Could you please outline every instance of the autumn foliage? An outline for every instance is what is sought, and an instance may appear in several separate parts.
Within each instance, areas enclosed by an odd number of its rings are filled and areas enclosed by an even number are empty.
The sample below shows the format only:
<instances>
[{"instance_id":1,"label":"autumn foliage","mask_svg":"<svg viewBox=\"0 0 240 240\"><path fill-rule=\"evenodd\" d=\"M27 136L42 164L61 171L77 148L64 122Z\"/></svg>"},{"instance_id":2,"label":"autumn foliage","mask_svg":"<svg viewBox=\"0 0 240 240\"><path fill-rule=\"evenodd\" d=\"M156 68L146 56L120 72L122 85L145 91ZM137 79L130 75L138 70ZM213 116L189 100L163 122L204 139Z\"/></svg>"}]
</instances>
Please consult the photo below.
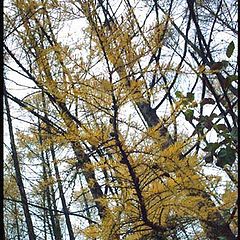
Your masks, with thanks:
<instances>
[{"instance_id":1,"label":"autumn foliage","mask_svg":"<svg viewBox=\"0 0 240 240\"><path fill-rule=\"evenodd\" d=\"M139 1L129 0L119 1L85 0L73 1L34 1L10 0L5 7L5 99L6 125L10 140L5 139L10 152L5 157L4 173L5 235L10 239L58 239L124 239L128 240L149 239L237 239L237 99L236 20L237 1L185 1ZM18 95L21 91L19 87L24 88L23 96ZM223 36L218 35L221 27Z\"/></svg>"}]
</instances>

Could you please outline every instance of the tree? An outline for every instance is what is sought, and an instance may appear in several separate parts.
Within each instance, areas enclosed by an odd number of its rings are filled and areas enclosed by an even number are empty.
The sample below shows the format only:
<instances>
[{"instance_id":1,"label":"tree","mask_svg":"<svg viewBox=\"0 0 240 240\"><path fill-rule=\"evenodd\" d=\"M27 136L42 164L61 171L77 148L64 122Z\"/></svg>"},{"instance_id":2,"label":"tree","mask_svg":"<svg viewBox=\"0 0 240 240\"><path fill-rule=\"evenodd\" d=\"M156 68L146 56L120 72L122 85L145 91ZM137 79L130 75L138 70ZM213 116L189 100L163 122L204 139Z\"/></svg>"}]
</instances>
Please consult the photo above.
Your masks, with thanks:
<instances>
[{"instance_id":1,"label":"tree","mask_svg":"<svg viewBox=\"0 0 240 240\"><path fill-rule=\"evenodd\" d=\"M16 180L20 194L21 199L23 206L24 213L27 225L29 239L31 240L35 240L36 238L36 236L34 232L33 225L30 213L26 194L22 178L22 175L20 169L19 161L16 149L14 137L13 133L13 129L12 125L10 109L9 107L8 100L9 99L5 98L5 102L7 118L9 128L10 140L12 152L12 157L14 165ZM18 228L18 223L17 226Z\"/></svg>"},{"instance_id":2,"label":"tree","mask_svg":"<svg viewBox=\"0 0 240 240\"><path fill-rule=\"evenodd\" d=\"M29 126L30 132L36 141L29 140L38 156L36 160L42 167L46 198L44 208L50 215L52 238L59 239L54 228L61 226L56 221L58 213L55 195L50 183L53 171L55 173L58 192L70 239L120 239L236 239L236 207L237 203L236 182L237 117L236 112L237 95L236 88L237 77L236 50L236 2L216 1L210 4L205 1L166 1L162 4L157 1L80 1L63 2L49 1L11 1L11 10L5 16L7 28L4 48L8 57L5 66L9 69L24 77L26 81L34 83L34 90L22 100L12 94L10 90L6 90L5 97L16 103L33 118ZM78 205L83 213L76 219L85 219L80 226L72 219ZM216 39L220 27L225 34L231 34L226 43ZM66 24L76 22L77 31L66 36ZM228 175L227 185L220 178L223 173ZM211 168L218 169L216 175L207 172ZM68 153L68 157L60 155L64 151ZM217 138L211 138L210 134L217 134ZM175 16L181 16L180 23ZM48 235L42 226L46 239ZM54 206L54 212L50 205L50 201ZM13 61L17 68L11 67ZM18 48L10 47L10 43Z\"/></svg>"}]
</instances>

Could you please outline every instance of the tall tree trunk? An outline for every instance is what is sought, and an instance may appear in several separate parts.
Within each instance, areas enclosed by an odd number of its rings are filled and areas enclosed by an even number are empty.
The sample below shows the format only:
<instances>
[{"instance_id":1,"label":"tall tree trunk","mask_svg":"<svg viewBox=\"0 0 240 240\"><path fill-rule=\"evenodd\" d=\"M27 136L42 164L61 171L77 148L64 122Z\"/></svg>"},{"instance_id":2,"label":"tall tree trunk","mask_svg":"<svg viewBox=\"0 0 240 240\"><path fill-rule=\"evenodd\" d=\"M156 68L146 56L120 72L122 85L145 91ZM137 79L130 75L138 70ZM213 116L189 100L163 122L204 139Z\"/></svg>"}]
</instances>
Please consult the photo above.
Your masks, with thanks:
<instances>
[{"instance_id":1,"label":"tall tree trunk","mask_svg":"<svg viewBox=\"0 0 240 240\"><path fill-rule=\"evenodd\" d=\"M85 170L84 168L84 164L87 163L91 163L90 159L84 151L82 147L80 142L71 142L71 145L78 162L78 168L81 168L84 176L87 182L89 188L97 207L99 216L101 219L105 216L106 212L106 206L105 206L99 201L98 200L104 196L101 187L98 183L95 175L94 170ZM71 130L73 126L76 130L76 133L78 130L75 119L71 119L74 117L68 112L66 105L62 102L56 101L56 103L59 107L61 110L63 117L64 122L67 128ZM47 129L50 134L51 130L49 126L46 127L49 129ZM42 102L46 105L44 97ZM48 118L47 114L45 114L45 117Z\"/></svg>"},{"instance_id":2,"label":"tall tree trunk","mask_svg":"<svg viewBox=\"0 0 240 240\"><path fill-rule=\"evenodd\" d=\"M87 213L87 216L89 220L88 219L89 226L91 223L90 218L91 220L91 214L89 210L89 207L85 192L83 192L83 196L85 208ZM82 190L83 188L82 179L80 175L79 178L79 179Z\"/></svg>"},{"instance_id":3,"label":"tall tree trunk","mask_svg":"<svg viewBox=\"0 0 240 240\"><path fill-rule=\"evenodd\" d=\"M47 204L49 209L50 209L49 213L52 227L53 231L54 238L57 240L61 240L62 239L61 235L61 231L58 219L57 218L56 213L54 216L54 212L52 210L52 205L55 205L56 208L56 203L53 201L52 200L49 186L47 186L45 192ZM43 178L46 182L49 177L52 177L52 175L49 175L46 168L48 165L46 161L50 160L49 159L45 159L44 152L42 147L43 145L42 132L40 124L40 120L38 117L38 129L39 141L41 148L41 156L43 171Z\"/></svg>"},{"instance_id":4,"label":"tall tree trunk","mask_svg":"<svg viewBox=\"0 0 240 240\"><path fill-rule=\"evenodd\" d=\"M47 229L48 221L47 221L48 219L46 207L46 192L45 189L42 196L43 206L44 207L43 214L43 226L44 236L44 240L47 240Z\"/></svg>"},{"instance_id":5,"label":"tall tree trunk","mask_svg":"<svg viewBox=\"0 0 240 240\"><path fill-rule=\"evenodd\" d=\"M88 156L84 153L80 143L76 142L72 142L72 147L74 151L76 157L78 161L78 165L77 167L81 169L86 180L89 188L94 200L95 200L96 206L97 207L100 218L103 218L106 214L106 206L105 206L99 201L98 200L102 198L104 195L103 191L102 191L101 187L97 181L96 178L95 174L93 170L85 170L84 168L84 164L88 163L92 163L91 162Z\"/></svg>"},{"instance_id":6,"label":"tall tree trunk","mask_svg":"<svg viewBox=\"0 0 240 240\"><path fill-rule=\"evenodd\" d=\"M14 208L15 218L16 228L17 236L17 240L20 240L21 239L20 236L19 222L18 217L18 211L16 202L12 203L14 204Z\"/></svg>"},{"instance_id":7,"label":"tall tree trunk","mask_svg":"<svg viewBox=\"0 0 240 240\"><path fill-rule=\"evenodd\" d=\"M75 240L75 239L71 222L69 214L69 210L68 210L66 201L63 189L62 181L61 178L57 163L56 162L55 152L53 144L51 144L50 149L51 154L53 163L54 164L54 168L57 181L58 188L62 205L65 218L69 235L70 240Z\"/></svg>"},{"instance_id":8,"label":"tall tree trunk","mask_svg":"<svg viewBox=\"0 0 240 240\"><path fill-rule=\"evenodd\" d=\"M47 126L47 131L49 132L48 136L51 141L50 150L51 155L53 164L54 166L55 174L57 181L58 188L62 205L65 218L69 235L70 240L75 240L74 234L70 218L69 213L69 209L68 211L66 200L64 194L62 182L60 174L56 160L55 153L52 136L50 134L50 128L51 127ZM43 107L45 112L45 116L47 119L47 108L43 92L42 93Z\"/></svg>"},{"instance_id":9,"label":"tall tree trunk","mask_svg":"<svg viewBox=\"0 0 240 240\"><path fill-rule=\"evenodd\" d=\"M35 235L32 221L30 213L26 194L24 186L22 179L17 152L15 143L13 130L11 117L10 110L7 98L5 94L5 103L7 116L7 120L9 128L10 143L11 145L12 153L12 157L14 164L16 179L17 184L19 189L21 200L22 201L25 218L27 225L28 235L30 240L36 240L36 235ZM6 89L4 85L4 87L4 92Z\"/></svg>"},{"instance_id":10,"label":"tall tree trunk","mask_svg":"<svg viewBox=\"0 0 240 240\"><path fill-rule=\"evenodd\" d=\"M59 216L57 209L55 193L53 186L51 185L49 188L49 196L48 203L49 209L52 209L53 206L53 215L52 217L55 224L55 228L56 240L60 240L62 239L62 235L61 231L60 222L58 218L58 214ZM48 177L52 177L52 168L51 170L48 154L46 151L46 158Z\"/></svg>"}]
</instances>

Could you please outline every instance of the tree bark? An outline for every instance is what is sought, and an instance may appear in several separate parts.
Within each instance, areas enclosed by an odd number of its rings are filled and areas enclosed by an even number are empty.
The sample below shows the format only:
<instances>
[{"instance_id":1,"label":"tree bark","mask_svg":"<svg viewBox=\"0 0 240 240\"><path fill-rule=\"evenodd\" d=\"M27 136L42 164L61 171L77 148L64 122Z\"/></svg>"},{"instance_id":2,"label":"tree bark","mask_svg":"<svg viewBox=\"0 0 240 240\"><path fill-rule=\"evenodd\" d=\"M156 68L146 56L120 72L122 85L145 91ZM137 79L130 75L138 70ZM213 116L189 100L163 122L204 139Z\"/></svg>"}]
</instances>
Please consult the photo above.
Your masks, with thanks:
<instances>
[{"instance_id":1,"label":"tree bark","mask_svg":"<svg viewBox=\"0 0 240 240\"><path fill-rule=\"evenodd\" d=\"M75 240L74 234L70 218L69 213L69 209L68 211L66 200L64 195L62 182L58 167L58 165L56 162L55 152L53 142L52 136L50 134L51 130L49 125L47 125L48 136L50 139L51 140L50 151L54 167L56 179L57 179L57 184L59 192L62 205L65 218L69 235L70 240ZM42 95L43 107L45 112L45 116L48 120L47 112L47 108L44 96L44 94L42 91ZM56 236L60 237L58 232L58 235Z\"/></svg>"},{"instance_id":2,"label":"tree bark","mask_svg":"<svg viewBox=\"0 0 240 240\"><path fill-rule=\"evenodd\" d=\"M58 219L55 218L57 218L57 214L50 210L49 212L52 228L54 237L56 240L60 240L62 239L60 226L59 223ZM41 147L41 157L43 169L43 178L46 182L49 177L52 177L52 175L49 175L47 170L46 167L46 166L50 165L45 162L49 160L50 159L45 159L44 152ZM56 208L56 204L51 197L50 188L51 187L47 186L45 191L47 204L49 209L52 209L52 205L54 205L54 209ZM39 140L40 146L43 146L42 131L40 125L40 120L38 117L38 128Z\"/></svg>"},{"instance_id":3,"label":"tree bark","mask_svg":"<svg viewBox=\"0 0 240 240\"><path fill-rule=\"evenodd\" d=\"M100 199L104 196L104 194L101 188L96 179L96 177L94 171L90 170L85 170L84 168L84 164L88 163L92 163L91 162L89 158L83 151L80 143L76 142L72 142L72 147L76 157L78 161L78 163L77 167L81 169L86 180L91 193L95 201L98 212L101 219L106 215L106 206L105 206L98 201Z\"/></svg>"},{"instance_id":4,"label":"tree bark","mask_svg":"<svg viewBox=\"0 0 240 240\"><path fill-rule=\"evenodd\" d=\"M11 116L8 100L5 94L5 103L7 116L7 120L9 129L10 142L12 151L12 157L14 164L16 179L17 184L19 189L21 199L23 207L25 218L27 226L28 234L30 240L36 240L36 235L35 235L32 221L30 211L29 213L29 208L26 194L24 186L22 179L22 176L20 168L19 161L16 148L13 130ZM4 85L4 87L4 92L6 89Z\"/></svg>"},{"instance_id":5,"label":"tree bark","mask_svg":"<svg viewBox=\"0 0 240 240\"><path fill-rule=\"evenodd\" d=\"M54 147L55 146L51 145L50 149L52 157L52 161L53 161L56 178L61 201L62 203L63 210L66 222L69 235L70 240L75 240L74 234L70 218L69 213L69 209L68 211L66 200L64 195L62 182L59 171L58 166L56 162L55 151L54 152Z\"/></svg>"}]
</instances>

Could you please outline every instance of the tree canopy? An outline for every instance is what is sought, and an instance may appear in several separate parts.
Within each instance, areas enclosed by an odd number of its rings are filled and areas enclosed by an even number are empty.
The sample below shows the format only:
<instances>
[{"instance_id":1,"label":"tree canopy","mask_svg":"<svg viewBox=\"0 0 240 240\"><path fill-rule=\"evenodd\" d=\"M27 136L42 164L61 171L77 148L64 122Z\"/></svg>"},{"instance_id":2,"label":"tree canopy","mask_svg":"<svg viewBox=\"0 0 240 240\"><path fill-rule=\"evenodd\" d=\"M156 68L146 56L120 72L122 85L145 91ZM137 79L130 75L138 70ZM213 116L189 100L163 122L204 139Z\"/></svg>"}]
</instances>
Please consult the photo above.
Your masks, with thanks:
<instances>
[{"instance_id":1,"label":"tree canopy","mask_svg":"<svg viewBox=\"0 0 240 240\"><path fill-rule=\"evenodd\" d=\"M94 239L98 240L194 239L229 240L237 239L237 205L237 150L238 141L237 104L238 96L237 87L238 79L237 56L237 0L183 0L139 0L70 0L66 1L24 0L10 0L5 3L4 14L5 25L4 38L4 89L6 137L5 141L6 151L4 165L4 226L7 239L44 239L61 240Z\"/></svg>"}]
</instances>

